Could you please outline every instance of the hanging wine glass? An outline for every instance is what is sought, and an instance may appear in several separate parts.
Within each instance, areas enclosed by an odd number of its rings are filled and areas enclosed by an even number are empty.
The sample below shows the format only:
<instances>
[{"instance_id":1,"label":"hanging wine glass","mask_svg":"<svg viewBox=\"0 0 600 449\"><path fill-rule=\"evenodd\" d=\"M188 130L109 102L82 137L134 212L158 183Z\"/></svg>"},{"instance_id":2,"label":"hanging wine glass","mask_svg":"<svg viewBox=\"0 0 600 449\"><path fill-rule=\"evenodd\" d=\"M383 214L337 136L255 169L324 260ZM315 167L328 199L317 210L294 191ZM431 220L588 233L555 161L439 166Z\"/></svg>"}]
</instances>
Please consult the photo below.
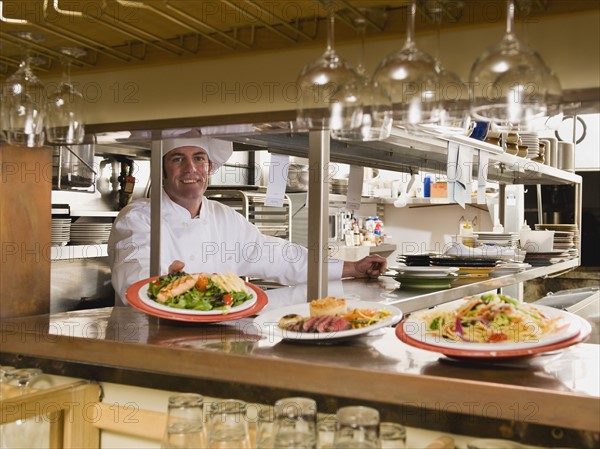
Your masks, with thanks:
<instances>
[{"instance_id":1,"label":"hanging wine glass","mask_svg":"<svg viewBox=\"0 0 600 449\"><path fill-rule=\"evenodd\" d=\"M17 71L5 80L2 86L2 113L4 124L6 139L9 144L30 147L38 147L43 145L44 141L45 97L44 87L31 68L31 64L34 58L30 51L26 49Z\"/></svg>"},{"instance_id":2,"label":"hanging wine glass","mask_svg":"<svg viewBox=\"0 0 600 449\"><path fill-rule=\"evenodd\" d=\"M2 426L2 434L0 440L2 443L1 449L35 449L47 447L48 429L48 423L41 422L35 418L20 419ZM11 371L6 374L7 379L16 381L19 388L19 395L25 395L31 392L31 383L34 379L42 374L42 370L35 368L23 368Z\"/></svg>"},{"instance_id":3,"label":"hanging wine glass","mask_svg":"<svg viewBox=\"0 0 600 449\"><path fill-rule=\"evenodd\" d=\"M374 74L374 80L387 90L391 97L393 109L393 118L398 125L414 129L417 125L436 122L437 118L434 112L437 105L438 95L438 74L435 67L435 60L429 55L418 49L414 41L414 26L416 14L416 1L411 1L407 24L407 34L405 43L402 49L391 54L382 60Z\"/></svg>"},{"instance_id":4,"label":"hanging wine glass","mask_svg":"<svg viewBox=\"0 0 600 449\"><path fill-rule=\"evenodd\" d=\"M364 63L365 59L365 43L366 21L361 17L355 21L361 40L361 47L360 60L356 70L358 74L358 78L343 86L338 93L336 102L332 104L332 137L339 140L348 141L369 141L382 140L390 136L393 121L391 100L385 89L368 77Z\"/></svg>"},{"instance_id":5,"label":"hanging wine glass","mask_svg":"<svg viewBox=\"0 0 600 449\"><path fill-rule=\"evenodd\" d=\"M338 56L334 48L334 21L333 4L328 2L328 19L327 48L321 58L305 66L297 79L297 84L300 94L297 110L297 123L300 128L314 130L331 128L332 123L331 116L333 104L340 101L338 95L340 88L358 79L358 74L349 64ZM340 127L339 120L332 125Z\"/></svg>"},{"instance_id":6,"label":"hanging wine glass","mask_svg":"<svg viewBox=\"0 0 600 449\"><path fill-rule=\"evenodd\" d=\"M502 132L508 132L512 128L518 126L521 131L526 131L528 126L534 119L544 116L547 112L548 76L549 71L539 54L517 39L513 31L514 15L514 0L507 0L507 19L505 36L501 42L485 51L475 62L470 72L470 85L473 90L471 112L472 116L477 120L492 122L496 125L496 129Z\"/></svg>"},{"instance_id":7,"label":"hanging wine glass","mask_svg":"<svg viewBox=\"0 0 600 449\"><path fill-rule=\"evenodd\" d=\"M438 25L436 29L437 47L437 56L435 59L435 66L438 76L438 102L432 112L432 122L420 124L421 128L429 132L444 135L466 135L469 131L471 121L469 107L469 93L468 88L461 78L457 74L446 69L442 64L439 57L441 46L440 30L442 17L440 12L435 11L434 14Z\"/></svg>"},{"instance_id":8,"label":"hanging wine glass","mask_svg":"<svg viewBox=\"0 0 600 449\"><path fill-rule=\"evenodd\" d=\"M85 55L85 50L75 47L63 47L58 50L64 55L61 59L63 70L63 75L56 92L49 96L47 103L46 132L48 141L57 144L79 144L83 142L85 133L84 128L84 100L83 96L76 88L71 81L70 72L72 58L80 58Z\"/></svg>"},{"instance_id":9,"label":"hanging wine glass","mask_svg":"<svg viewBox=\"0 0 600 449\"><path fill-rule=\"evenodd\" d=\"M562 107L562 87L558 76L550 69L547 74L546 84L548 89L547 96L547 114L548 118L545 123L545 129L555 130L559 127L563 120L564 115Z\"/></svg>"},{"instance_id":10,"label":"hanging wine glass","mask_svg":"<svg viewBox=\"0 0 600 449\"><path fill-rule=\"evenodd\" d=\"M432 121L418 125L428 131L443 135L465 135L470 131L471 119L469 111L469 96L468 87L456 73L449 71L436 59L436 69L438 73L439 84L438 91L439 96L438 103L432 112Z\"/></svg>"}]
</instances>

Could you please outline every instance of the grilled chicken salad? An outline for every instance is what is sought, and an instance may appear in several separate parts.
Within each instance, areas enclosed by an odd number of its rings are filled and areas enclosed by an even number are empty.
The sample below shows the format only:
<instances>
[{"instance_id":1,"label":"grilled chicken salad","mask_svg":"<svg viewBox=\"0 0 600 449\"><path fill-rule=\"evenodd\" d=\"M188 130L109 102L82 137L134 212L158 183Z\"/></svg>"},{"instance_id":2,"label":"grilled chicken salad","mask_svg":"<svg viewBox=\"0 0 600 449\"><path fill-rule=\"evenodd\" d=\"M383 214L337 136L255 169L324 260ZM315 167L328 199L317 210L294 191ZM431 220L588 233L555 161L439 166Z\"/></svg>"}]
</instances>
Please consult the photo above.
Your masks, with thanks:
<instances>
[{"instance_id":1,"label":"grilled chicken salad","mask_svg":"<svg viewBox=\"0 0 600 449\"><path fill-rule=\"evenodd\" d=\"M242 279L232 273L224 274L216 274L200 273L190 274L183 272L176 272L161 277L150 283L148 290L148 296L160 304L179 309L204 311L219 310L227 310L240 305L254 297Z\"/></svg>"}]
</instances>

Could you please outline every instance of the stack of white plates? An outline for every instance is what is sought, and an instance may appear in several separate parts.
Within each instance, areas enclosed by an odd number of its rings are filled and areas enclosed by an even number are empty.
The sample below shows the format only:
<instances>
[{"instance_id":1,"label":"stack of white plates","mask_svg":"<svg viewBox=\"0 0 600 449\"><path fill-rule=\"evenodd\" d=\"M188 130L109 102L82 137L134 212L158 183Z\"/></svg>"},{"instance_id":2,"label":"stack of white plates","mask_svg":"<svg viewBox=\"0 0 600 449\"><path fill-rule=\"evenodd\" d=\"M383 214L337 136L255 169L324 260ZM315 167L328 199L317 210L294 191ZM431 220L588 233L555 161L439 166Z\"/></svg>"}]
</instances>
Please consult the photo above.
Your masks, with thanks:
<instances>
[{"instance_id":1,"label":"stack of white plates","mask_svg":"<svg viewBox=\"0 0 600 449\"><path fill-rule=\"evenodd\" d=\"M520 272L532 267L532 265L527 263L514 263L509 262L505 263L501 263L497 264L497 268L490 272L489 277L498 277L512 274Z\"/></svg>"},{"instance_id":2,"label":"stack of white plates","mask_svg":"<svg viewBox=\"0 0 600 449\"><path fill-rule=\"evenodd\" d=\"M108 217L81 217L71 224L71 238L70 242L73 244L92 244L107 243L112 227L112 218Z\"/></svg>"},{"instance_id":3,"label":"stack of white plates","mask_svg":"<svg viewBox=\"0 0 600 449\"><path fill-rule=\"evenodd\" d=\"M52 218L51 225L51 244L55 246L60 246L65 245L70 241L71 222L71 218Z\"/></svg>"},{"instance_id":4,"label":"stack of white plates","mask_svg":"<svg viewBox=\"0 0 600 449\"><path fill-rule=\"evenodd\" d=\"M490 232L476 232L477 241L479 244L494 245L511 247L515 247L519 238L518 233L512 233Z\"/></svg>"},{"instance_id":5,"label":"stack of white plates","mask_svg":"<svg viewBox=\"0 0 600 449\"><path fill-rule=\"evenodd\" d=\"M576 224L535 224L535 230L553 230L554 234L553 249L559 251L565 251L572 257L578 257L578 249L580 237L578 227Z\"/></svg>"},{"instance_id":6,"label":"stack of white plates","mask_svg":"<svg viewBox=\"0 0 600 449\"><path fill-rule=\"evenodd\" d=\"M539 155L539 138L536 133L520 133L520 137L521 139L522 145L527 146L527 153L526 158L531 159L537 158Z\"/></svg>"},{"instance_id":7,"label":"stack of white plates","mask_svg":"<svg viewBox=\"0 0 600 449\"><path fill-rule=\"evenodd\" d=\"M399 266L391 268L395 273L390 274L396 281L400 282L400 288L425 289L443 289L450 288L451 284L458 279L457 274L458 268L454 267L427 266Z\"/></svg>"}]
</instances>

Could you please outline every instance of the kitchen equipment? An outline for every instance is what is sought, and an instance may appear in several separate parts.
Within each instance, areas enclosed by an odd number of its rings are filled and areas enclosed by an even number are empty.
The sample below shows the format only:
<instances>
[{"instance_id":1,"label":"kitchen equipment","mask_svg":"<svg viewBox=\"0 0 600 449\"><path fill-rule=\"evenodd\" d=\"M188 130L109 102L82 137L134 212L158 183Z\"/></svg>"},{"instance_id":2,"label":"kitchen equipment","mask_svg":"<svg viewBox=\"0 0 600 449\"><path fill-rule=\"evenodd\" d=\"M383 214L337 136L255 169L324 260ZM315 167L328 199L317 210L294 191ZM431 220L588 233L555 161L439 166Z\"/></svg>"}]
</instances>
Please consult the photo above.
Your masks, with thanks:
<instances>
[{"instance_id":1,"label":"kitchen equipment","mask_svg":"<svg viewBox=\"0 0 600 449\"><path fill-rule=\"evenodd\" d=\"M574 148L574 144L569 142L562 142L558 142L557 164L557 168L572 172L574 171L575 161Z\"/></svg>"},{"instance_id":2,"label":"kitchen equipment","mask_svg":"<svg viewBox=\"0 0 600 449\"><path fill-rule=\"evenodd\" d=\"M226 189L227 188L209 188L204 195L209 199L218 201L231 207L244 216L247 220L255 225L264 234L282 238L287 240L291 240L292 232L290 207L291 203L289 196L285 195L282 207L265 206L266 194L266 189L254 186L250 186L253 190Z\"/></svg>"},{"instance_id":3,"label":"kitchen equipment","mask_svg":"<svg viewBox=\"0 0 600 449\"><path fill-rule=\"evenodd\" d=\"M288 171L286 188L286 192L305 192L308 190L309 178L309 166L304 164L290 163L288 167Z\"/></svg>"},{"instance_id":4,"label":"kitchen equipment","mask_svg":"<svg viewBox=\"0 0 600 449\"><path fill-rule=\"evenodd\" d=\"M521 248L525 250L529 253L545 253L553 251L554 231L550 230L545 230L543 231L539 230L531 231L523 230L520 234L520 242Z\"/></svg>"},{"instance_id":5,"label":"kitchen equipment","mask_svg":"<svg viewBox=\"0 0 600 449\"><path fill-rule=\"evenodd\" d=\"M90 144L84 144L82 145L61 145L53 148L53 187L62 190L79 190L88 189L94 185L95 177L97 173L94 169L94 146Z\"/></svg>"}]
</instances>

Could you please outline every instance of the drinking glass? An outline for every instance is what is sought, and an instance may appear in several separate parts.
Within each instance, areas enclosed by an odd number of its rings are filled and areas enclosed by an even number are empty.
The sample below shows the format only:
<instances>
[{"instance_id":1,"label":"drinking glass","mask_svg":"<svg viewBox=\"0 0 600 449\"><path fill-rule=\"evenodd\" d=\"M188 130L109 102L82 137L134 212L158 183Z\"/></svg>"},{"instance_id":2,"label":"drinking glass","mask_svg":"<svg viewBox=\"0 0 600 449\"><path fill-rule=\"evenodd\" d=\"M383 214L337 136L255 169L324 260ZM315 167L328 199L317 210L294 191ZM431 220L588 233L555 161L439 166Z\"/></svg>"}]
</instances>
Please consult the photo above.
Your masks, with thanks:
<instances>
[{"instance_id":1,"label":"drinking glass","mask_svg":"<svg viewBox=\"0 0 600 449\"><path fill-rule=\"evenodd\" d=\"M332 449L333 445L337 422L335 415L326 415L319 418L317 423L318 435L318 449Z\"/></svg>"},{"instance_id":2,"label":"drinking glass","mask_svg":"<svg viewBox=\"0 0 600 449\"><path fill-rule=\"evenodd\" d=\"M549 89L548 84L551 80L549 76L550 71L538 53L517 39L513 31L514 15L514 0L507 0L507 18L505 35L501 42L488 49L475 61L470 74L470 85L472 89L472 98L471 113L475 120L494 122L499 131L506 132L517 126L523 131L528 131L528 126L537 118L545 116L547 112L547 97Z\"/></svg>"},{"instance_id":3,"label":"drinking glass","mask_svg":"<svg viewBox=\"0 0 600 449\"><path fill-rule=\"evenodd\" d=\"M256 449L270 449L274 448L274 436L273 432L274 428L274 409L271 407L259 409L256 429L255 446Z\"/></svg>"},{"instance_id":4,"label":"drinking glass","mask_svg":"<svg viewBox=\"0 0 600 449\"><path fill-rule=\"evenodd\" d=\"M371 141L382 140L390 136L393 119L391 98L385 89L376 82L369 78L364 64L366 21L362 16L354 21L361 38L361 56L356 70L358 77L341 87L336 96L337 101L331 104L331 121L332 137L338 140L347 141Z\"/></svg>"},{"instance_id":5,"label":"drinking glass","mask_svg":"<svg viewBox=\"0 0 600 449\"><path fill-rule=\"evenodd\" d=\"M48 430L48 426L43 426L38 417L26 418L28 419L21 419L2 425L1 442L1 449L35 449L47 447ZM9 371L5 374L6 378L12 381L16 381L19 388L19 395L25 395L31 392L31 383L34 379L42 374L42 370L35 368L23 368Z\"/></svg>"},{"instance_id":6,"label":"drinking glass","mask_svg":"<svg viewBox=\"0 0 600 449\"><path fill-rule=\"evenodd\" d=\"M184 393L170 396L168 404L167 426L161 447L163 449L188 449L202 448L206 447L206 439L203 418L203 398L201 395L192 393Z\"/></svg>"},{"instance_id":7,"label":"drinking glass","mask_svg":"<svg viewBox=\"0 0 600 449\"><path fill-rule=\"evenodd\" d=\"M244 401L229 399L211 403L208 409L208 447L212 449L251 449L246 412L247 405Z\"/></svg>"},{"instance_id":8,"label":"drinking glass","mask_svg":"<svg viewBox=\"0 0 600 449\"><path fill-rule=\"evenodd\" d=\"M391 97L393 112L393 119L398 125L413 129L418 125L428 123L435 123L437 118L434 112L439 99L438 84L438 76L434 58L417 48L414 39L414 25L416 13L416 2L413 0L410 5L408 19L406 40L402 49L389 55L383 59L375 71L373 79L388 92Z\"/></svg>"},{"instance_id":9,"label":"drinking glass","mask_svg":"<svg viewBox=\"0 0 600 449\"><path fill-rule=\"evenodd\" d=\"M297 449L316 449L317 445L317 406L315 401L309 398L299 397L291 397L278 400L275 404L275 423L274 427L275 441L274 448Z\"/></svg>"},{"instance_id":10,"label":"drinking glass","mask_svg":"<svg viewBox=\"0 0 600 449\"><path fill-rule=\"evenodd\" d=\"M63 70L62 79L59 84L56 92L49 96L46 106L46 128L47 140L52 143L59 144L79 144L83 142L85 133L84 128L84 99L82 95L71 82L70 73L72 58L79 58L85 55L85 50L75 47L64 47L59 50L64 55L61 59Z\"/></svg>"},{"instance_id":11,"label":"drinking glass","mask_svg":"<svg viewBox=\"0 0 600 449\"><path fill-rule=\"evenodd\" d=\"M327 48L321 58L305 66L297 79L297 85L300 93L300 97L297 109L297 123L300 128L313 130L330 129L332 124L331 118L333 105L339 102L339 90L350 82L357 81L359 76L354 68L338 56L334 48L334 25L333 2L326 3L329 10L328 17ZM340 126L339 121L333 125Z\"/></svg>"},{"instance_id":12,"label":"drinking glass","mask_svg":"<svg viewBox=\"0 0 600 449\"><path fill-rule=\"evenodd\" d=\"M15 370L15 367L12 366L2 365L0 367L0 400L2 399L4 394L3 391L3 384L8 377L8 373Z\"/></svg>"},{"instance_id":13,"label":"drinking glass","mask_svg":"<svg viewBox=\"0 0 600 449\"><path fill-rule=\"evenodd\" d=\"M339 409L336 415L338 422L334 439L334 449L378 449L380 444L379 435L379 427L380 421L379 412L375 409L363 406L347 406Z\"/></svg>"},{"instance_id":14,"label":"drinking glass","mask_svg":"<svg viewBox=\"0 0 600 449\"><path fill-rule=\"evenodd\" d=\"M17 71L5 80L2 86L2 114L7 142L12 145L31 147L38 147L43 145L44 141L45 109L45 94L44 87L31 68L33 57L29 50L26 50Z\"/></svg>"},{"instance_id":15,"label":"drinking glass","mask_svg":"<svg viewBox=\"0 0 600 449\"><path fill-rule=\"evenodd\" d=\"M402 449L406 448L406 443L407 435L406 428L400 424L392 422L382 422L380 425L380 445L381 449Z\"/></svg>"}]
</instances>

